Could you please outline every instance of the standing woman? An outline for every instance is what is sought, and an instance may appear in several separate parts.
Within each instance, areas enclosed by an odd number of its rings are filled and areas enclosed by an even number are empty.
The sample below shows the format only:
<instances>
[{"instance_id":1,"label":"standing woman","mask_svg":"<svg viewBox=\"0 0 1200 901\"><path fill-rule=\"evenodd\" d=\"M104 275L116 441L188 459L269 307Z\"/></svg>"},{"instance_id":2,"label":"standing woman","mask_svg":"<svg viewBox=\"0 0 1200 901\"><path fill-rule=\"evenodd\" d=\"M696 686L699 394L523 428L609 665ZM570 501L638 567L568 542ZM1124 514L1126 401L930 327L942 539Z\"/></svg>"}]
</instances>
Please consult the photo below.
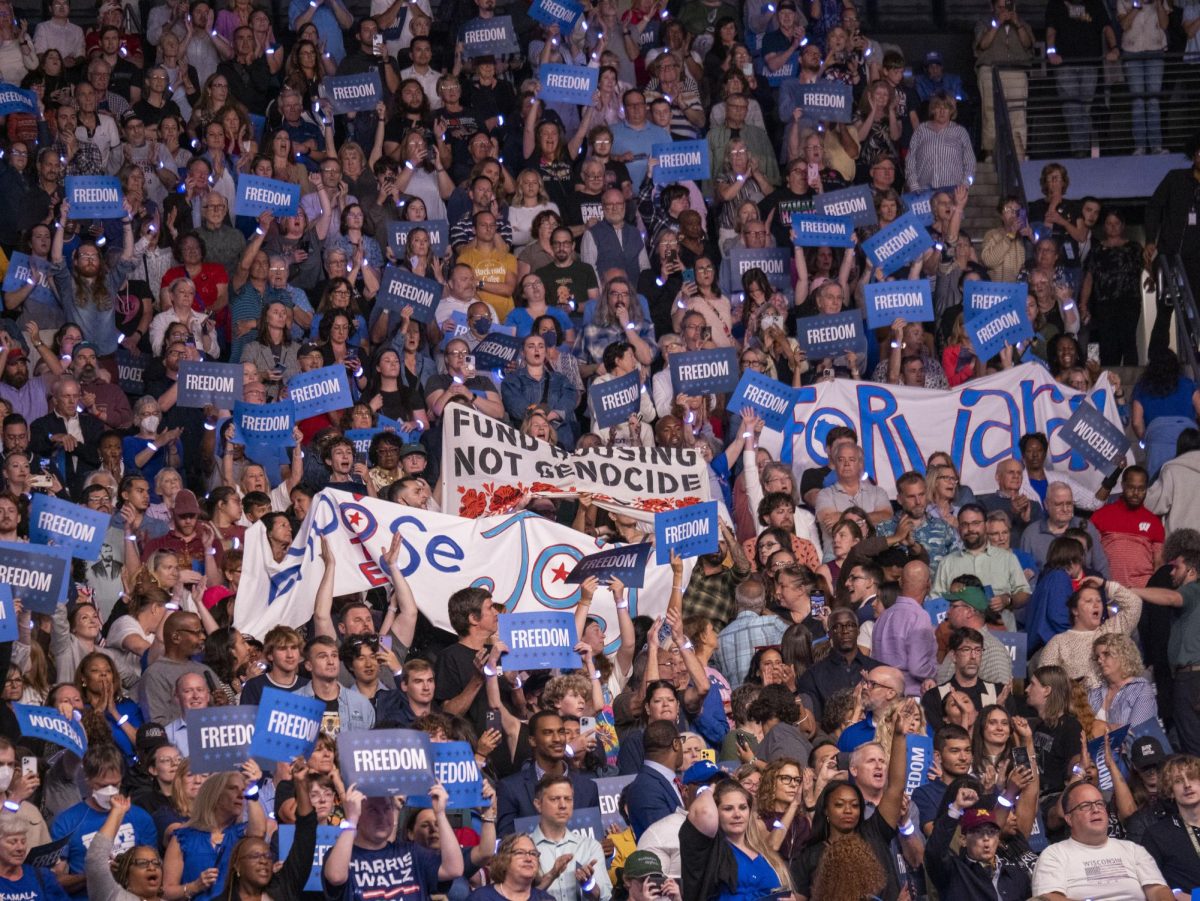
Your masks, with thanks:
<instances>
[{"instance_id":1,"label":"standing woman","mask_svg":"<svg viewBox=\"0 0 1200 901\"><path fill-rule=\"evenodd\" d=\"M1100 363L1104 366L1139 365L1136 332L1141 313L1141 285L1144 265L1142 246L1126 237L1124 216L1114 207L1103 215L1103 240L1093 246L1085 264L1079 304L1083 325L1089 325L1100 346ZM1158 62L1161 71L1161 58Z\"/></svg>"},{"instance_id":2,"label":"standing woman","mask_svg":"<svg viewBox=\"0 0 1200 901\"><path fill-rule=\"evenodd\" d=\"M1168 0L1150 0L1144 3L1133 0L1117 0L1116 11L1121 28L1121 57L1132 101L1131 112L1134 155L1153 154L1166 154L1161 127L1160 94L1163 88L1164 56L1168 46L1167 31L1172 5Z\"/></svg>"},{"instance_id":3,"label":"standing woman","mask_svg":"<svg viewBox=\"0 0 1200 901\"><path fill-rule=\"evenodd\" d=\"M19 85L27 73L38 69L39 62L32 39L27 32L28 23L22 20L18 26L12 4L5 0L0 6L0 74L5 82Z\"/></svg>"},{"instance_id":4,"label":"standing woman","mask_svg":"<svg viewBox=\"0 0 1200 901\"><path fill-rule=\"evenodd\" d=\"M794 858L798 857L811 832L807 814L802 810L805 782L812 783L811 771L793 759L777 758L769 763L763 771L758 790L755 797L758 815L771 847L780 857L788 866Z\"/></svg>"},{"instance_id":5,"label":"standing woman","mask_svg":"<svg viewBox=\"0 0 1200 901\"><path fill-rule=\"evenodd\" d=\"M941 519L952 527L957 529L957 514L959 507L955 500L960 480L952 467L934 463L927 471L926 482L929 512Z\"/></svg>"},{"instance_id":6,"label":"standing woman","mask_svg":"<svg viewBox=\"0 0 1200 901\"><path fill-rule=\"evenodd\" d=\"M731 780L724 780L710 791L701 790L690 807L679 835L683 877L683 897L693 901L731 901L757 898L790 888L788 868L771 844L755 811L755 801L746 788Z\"/></svg>"},{"instance_id":7,"label":"standing woman","mask_svg":"<svg viewBox=\"0 0 1200 901\"><path fill-rule=\"evenodd\" d=\"M523 152L528 165L532 166L540 174L547 198L560 210L568 208L574 192L573 160L558 124L548 120L538 120L542 102L536 101L528 107L525 114Z\"/></svg>"},{"instance_id":8,"label":"standing woman","mask_svg":"<svg viewBox=\"0 0 1200 901\"><path fill-rule=\"evenodd\" d=\"M860 147L857 166L863 171L869 170L875 161L883 157L889 157L893 160L899 160L899 153L896 146L903 133L903 126L897 112L897 93L888 81L881 79L872 83L862 96L851 130Z\"/></svg>"},{"instance_id":9,"label":"standing woman","mask_svg":"<svg viewBox=\"0 0 1200 901\"><path fill-rule=\"evenodd\" d=\"M1034 728L1033 738L1043 795L1062 791L1069 773L1070 761L1081 752L1080 736L1082 728L1079 720L1070 711L1072 684L1065 671L1057 666L1041 666L1032 671L1025 697L1037 714L1038 721Z\"/></svg>"},{"instance_id":10,"label":"standing woman","mask_svg":"<svg viewBox=\"0 0 1200 901\"><path fill-rule=\"evenodd\" d=\"M513 234L513 251L517 253L537 237L532 229L537 216L543 211L550 210L559 213L559 206L550 200L539 172L533 169L525 169L516 178L516 191L508 208L507 215Z\"/></svg>"},{"instance_id":11,"label":"standing woman","mask_svg":"<svg viewBox=\"0 0 1200 901\"><path fill-rule=\"evenodd\" d=\"M686 313L694 310L702 315L709 330L709 338L716 347L734 347L731 301L721 293L716 276L716 265L710 257L704 256L697 259L693 267L695 282L684 282L671 314L673 330L682 335L681 327Z\"/></svg>"},{"instance_id":12,"label":"standing woman","mask_svg":"<svg viewBox=\"0 0 1200 901\"><path fill-rule=\"evenodd\" d=\"M128 796L118 793L111 800L106 819L100 828L91 838L85 859L86 893L89 898L107 901L140 901L161 898L163 889L163 870L157 847L148 846L134 846L114 856L114 847L125 816L131 811L132 803ZM51 891L45 897L52 900L57 896ZM4 874L0 872L0 878L7 878ZM47 883L39 880L44 888ZM0 828L0 836L5 835Z\"/></svg>"},{"instance_id":13,"label":"standing woman","mask_svg":"<svg viewBox=\"0 0 1200 901\"><path fill-rule=\"evenodd\" d=\"M1003 790L1012 763L1011 753L1018 744L1012 720L1007 711L1000 705L993 704L985 706L976 719L972 732L972 753L973 769L978 775L986 790Z\"/></svg>"},{"instance_id":14,"label":"standing woman","mask_svg":"<svg viewBox=\"0 0 1200 901\"><path fill-rule=\"evenodd\" d=\"M736 137L727 144L725 160L715 179L715 200L719 200L719 238L723 243L736 237L737 212L743 203L750 202L757 206L774 188L743 140ZM648 169L648 177L652 171Z\"/></svg>"}]
</instances>

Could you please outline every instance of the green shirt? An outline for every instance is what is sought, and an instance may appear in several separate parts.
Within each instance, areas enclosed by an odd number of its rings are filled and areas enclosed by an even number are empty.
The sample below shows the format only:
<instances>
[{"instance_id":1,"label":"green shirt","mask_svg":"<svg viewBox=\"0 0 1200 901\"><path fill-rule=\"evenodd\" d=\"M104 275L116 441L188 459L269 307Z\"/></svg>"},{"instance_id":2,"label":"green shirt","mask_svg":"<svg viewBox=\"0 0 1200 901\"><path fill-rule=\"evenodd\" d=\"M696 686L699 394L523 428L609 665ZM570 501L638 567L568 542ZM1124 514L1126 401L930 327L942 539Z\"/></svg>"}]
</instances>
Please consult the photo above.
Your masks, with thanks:
<instances>
[{"instance_id":1,"label":"green shirt","mask_svg":"<svg viewBox=\"0 0 1200 901\"><path fill-rule=\"evenodd\" d=\"M1180 616L1172 624L1168 648L1169 662L1174 667L1200 664L1200 582L1194 581L1182 586L1179 590L1183 598Z\"/></svg>"},{"instance_id":2,"label":"green shirt","mask_svg":"<svg viewBox=\"0 0 1200 901\"><path fill-rule=\"evenodd\" d=\"M932 588L932 596L943 597L956 576L966 574L976 575L984 585L991 587L995 594L1012 594L1031 591L1019 562L1012 552L989 544L983 553L974 553L964 550L953 552L942 558L938 566Z\"/></svg>"}]
</instances>

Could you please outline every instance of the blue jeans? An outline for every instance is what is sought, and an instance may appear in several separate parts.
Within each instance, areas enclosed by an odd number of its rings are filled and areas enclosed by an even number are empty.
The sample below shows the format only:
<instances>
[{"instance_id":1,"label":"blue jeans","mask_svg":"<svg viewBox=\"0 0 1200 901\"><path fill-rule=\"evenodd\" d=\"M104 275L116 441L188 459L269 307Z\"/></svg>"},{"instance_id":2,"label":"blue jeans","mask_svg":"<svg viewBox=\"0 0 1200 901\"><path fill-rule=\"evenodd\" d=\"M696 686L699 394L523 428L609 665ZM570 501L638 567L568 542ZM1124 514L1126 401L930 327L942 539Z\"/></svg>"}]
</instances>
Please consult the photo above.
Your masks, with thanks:
<instances>
[{"instance_id":1,"label":"blue jeans","mask_svg":"<svg viewBox=\"0 0 1200 901\"><path fill-rule=\"evenodd\" d=\"M1064 119L1072 152L1076 154L1089 154L1091 149L1091 131L1090 108L1095 96L1098 75L1097 68L1092 65L1073 65L1065 63L1055 69L1057 93L1062 103Z\"/></svg>"},{"instance_id":2,"label":"blue jeans","mask_svg":"<svg viewBox=\"0 0 1200 901\"><path fill-rule=\"evenodd\" d=\"M1132 102L1131 116L1132 120L1132 131L1135 148L1157 149L1162 147L1159 93L1162 89L1164 70L1164 60L1159 54L1130 54L1124 58L1123 63Z\"/></svg>"}]
</instances>

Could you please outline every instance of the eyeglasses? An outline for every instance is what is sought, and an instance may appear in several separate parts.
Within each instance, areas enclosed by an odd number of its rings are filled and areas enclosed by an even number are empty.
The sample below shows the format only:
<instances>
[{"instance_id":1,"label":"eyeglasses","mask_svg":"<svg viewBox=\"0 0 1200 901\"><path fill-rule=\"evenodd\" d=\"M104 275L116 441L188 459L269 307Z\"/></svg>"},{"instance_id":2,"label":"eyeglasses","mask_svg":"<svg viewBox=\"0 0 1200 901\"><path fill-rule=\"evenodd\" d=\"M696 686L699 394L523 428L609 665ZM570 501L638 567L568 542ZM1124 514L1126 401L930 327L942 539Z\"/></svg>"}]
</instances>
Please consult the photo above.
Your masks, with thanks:
<instances>
[{"instance_id":1,"label":"eyeglasses","mask_svg":"<svg viewBox=\"0 0 1200 901\"><path fill-rule=\"evenodd\" d=\"M532 858L535 859L539 857L539 853L535 850L525 849L516 849L511 852L513 857L519 857L528 859Z\"/></svg>"},{"instance_id":2,"label":"eyeglasses","mask_svg":"<svg viewBox=\"0 0 1200 901\"><path fill-rule=\"evenodd\" d=\"M777 775L775 780L779 783L785 785L796 785L800 784L802 780L800 776L784 775Z\"/></svg>"},{"instance_id":3,"label":"eyeglasses","mask_svg":"<svg viewBox=\"0 0 1200 901\"><path fill-rule=\"evenodd\" d=\"M895 693L895 689L881 682L865 677L862 680L862 684L869 690L874 690L880 688L889 690Z\"/></svg>"},{"instance_id":4,"label":"eyeglasses","mask_svg":"<svg viewBox=\"0 0 1200 901\"><path fill-rule=\"evenodd\" d=\"M961 653L968 656L982 656L983 648L979 646L961 646L955 650L955 653Z\"/></svg>"},{"instance_id":5,"label":"eyeglasses","mask_svg":"<svg viewBox=\"0 0 1200 901\"><path fill-rule=\"evenodd\" d=\"M1105 810L1107 806L1103 799L1096 799L1094 800L1081 802L1065 812L1069 815L1079 811L1086 813Z\"/></svg>"},{"instance_id":6,"label":"eyeglasses","mask_svg":"<svg viewBox=\"0 0 1200 901\"><path fill-rule=\"evenodd\" d=\"M140 869L162 868L162 862L157 858L134 858L131 865Z\"/></svg>"}]
</instances>

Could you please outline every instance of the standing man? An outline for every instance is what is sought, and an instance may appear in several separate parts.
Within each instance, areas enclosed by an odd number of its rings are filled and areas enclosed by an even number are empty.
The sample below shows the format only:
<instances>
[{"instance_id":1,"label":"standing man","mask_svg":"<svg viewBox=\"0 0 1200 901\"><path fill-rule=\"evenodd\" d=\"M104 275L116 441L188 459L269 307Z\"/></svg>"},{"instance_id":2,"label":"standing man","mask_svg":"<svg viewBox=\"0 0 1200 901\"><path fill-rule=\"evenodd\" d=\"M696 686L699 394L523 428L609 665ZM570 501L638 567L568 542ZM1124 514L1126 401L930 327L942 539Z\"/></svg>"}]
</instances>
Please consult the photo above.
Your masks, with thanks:
<instances>
[{"instance_id":1,"label":"standing man","mask_svg":"<svg viewBox=\"0 0 1200 901\"><path fill-rule=\"evenodd\" d=\"M580 244L580 259L600 273L606 273L611 269L618 269L623 272L631 285L636 284L641 272L651 268L644 241L639 230L625 220L625 197L618 188L609 188L602 195L603 219L585 231Z\"/></svg>"},{"instance_id":2,"label":"standing man","mask_svg":"<svg viewBox=\"0 0 1200 901\"><path fill-rule=\"evenodd\" d=\"M599 806L599 794L592 778L569 767L566 762L566 730L561 716L553 709L537 712L528 722L527 731L531 759L520 771L501 780L497 787L497 834L506 835L513 831L513 824L517 818L539 814L535 801L539 782L548 776L561 776L566 778L574 788L572 799L583 808Z\"/></svg>"},{"instance_id":3,"label":"standing man","mask_svg":"<svg viewBox=\"0 0 1200 901\"><path fill-rule=\"evenodd\" d=\"M1027 525L1041 518L1044 514L1041 505L1023 492L1024 465L1020 459L1010 458L997 464L995 474L997 488L995 492L978 496L977 500L988 514L1000 510L1008 515L1012 524L1014 540L1019 541L1021 533Z\"/></svg>"},{"instance_id":4,"label":"standing man","mask_svg":"<svg viewBox=\"0 0 1200 901\"><path fill-rule=\"evenodd\" d=\"M544 889L557 901L608 901L612 894L612 887L605 865L605 855L600 843L586 831L569 829L569 822L574 812L574 787L567 775L545 775L537 784L534 801L539 817L538 825L531 836L540 856L540 867L547 881Z\"/></svg>"},{"instance_id":5,"label":"standing man","mask_svg":"<svg viewBox=\"0 0 1200 901\"><path fill-rule=\"evenodd\" d=\"M1162 562L1162 550L1165 539L1165 530L1162 520L1145 506L1149 480L1145 467L1134 465L1125 468L1121 476L1122 491L1120 499L1097 510L1091 518L1091 523L1099 532L1103 549L1109 560L1113 580L1130 587L1144 587Z\"/></svg>"},{"instance_id":6,"label":"standing man","mask_svg":"<svg viewBox=\"0 0 1200 901\"><path fill-rule=\"evenodd\" d=\"M307 642L304 655L306 664L311 676L311 681L295 691L298 696L321 699L327 705L321 724L321 731L331 736L349 730L365 730L373 728L375 719L374 710L370 702L360 693L343 688L338 681L341 664L338 642L326 635L316 635Z\"/></svg>"},{"instance_id":7,"label":"standing man","mask_svg":"<svg viewBox=\"0 0 1200 901\"><path fill-rule=\"evenodd\" d=\"M1118 43L1105 6L1100 0L1080 0L1076 3L1065 0L1050 0L1045 12L1047 61L1054 68L1058 95L1063 104L1063 115L1072 153L1077 159L1089 156L1092 144L1092 125L1090 107L1095 97L1099 68L1094 59L1103 53L1106 61L1115 62L1119 59Z\"/></svg>"},{"instance_id":8,"label":"standing man","mask_svg":"<svg viewBox=\"0 0 1200 901\"><path fill-rule=\"evenodd\" d=\"M670 144L673 139L667 130L647 120L648 107L645 95L640 89L630 89L623 94L622 102L625 113L624 121L619 121L611 127L613 138L612 154L617 157L630 152L633 156L626 164L632 185L640 186L645 176L653 144ZM622 194L622 217L624 214L624 194Z\"/></svg>"},{"instance_id":9,"label":"standing man","mask_svg":"<svg viewBox=\"0 0 1200 901\"><path fill-rule=\"evenodd\" d=\"M779 644L786 629L782 619L772 613L765 613L766 599L765 587L760 577L745 579L735 587L734 593L738 614L719 634L713 661L714 666L727 677L733 689L743 684L756 648ZM830 618L831 630L833 619L832 614Z\"/></svg>"},{"instance_id":10,"label":"standing man","mask_svg":"<svg viewBox=\"0 0 1200 901\"><path fill-rule=\"evenodd\" d=\"M864 478L864 454L862 448L855 444L844 442L837 445L831 463L836 476L836 482L818 491L815 507L817 518L827 533L845 510L852 506L857 506L866 511L873 526L893 517L891 502L885 491Z\"/></svg>"},{"instance_id":11,"label":"standing man","mask_svg":"<svg viewBox=\"0 0 1200 901\"><path fill-rule=\"evenodd\" d=\"M851 689L860 684L864 673L882 664L863 654L859 648L859 622L853 610L846 608L840 608L830 612L827 623L827 630L831 645L830 653L812 666L796 681L797 694L805 695L812 700L813 715L820 721L823 705L832 696L847 689Z\"/></svg>"},{"instance_id":12,"label":"standing man","mask_svg":"<svg viewBox=\"0 0 1200 901\"><path fill-rule=\"evenodd\" d=\"M1020 548L1033 556L1039 568L1044 566L1049 548L1054 539L1063 535L1069 529L1075 527L1086 529L1092 540L1090 549L1086 551L1085 566L1089 571L1097 573L1106 580L1110 580L1109 564L1098 532L1093 524L1086 519L1074 516L1074 502L1071 487L1063 482L1052 482L1046 488L1046 518L1037 522L1026 528L1022 535Z\"/></svg>"},{"instance_id":13,"label":"standing man","mask_svg":"<svg viewBox=\"0 0 1200 901\"><path fill-rule=\"evenodd\" d=\"M1200 284L1200 131L1188 143L1186 154L1191 163L1190 169L1175 169L1167 173L1155 190L1146 208L1145 229L1145 264L1149 268L1158 252L1180 255L1192 287ZM1173 308L1164 291L1160 293L1148 353L1152 356L1168 348Z\"/></svg>"},{"instance_id":14,"label":"standing man","mask_svg":"<svg viewBox=\"0 0 1200 901\"><path fill-rule=\"evenodd\" d=\"M980 678L981 663L985 648L984 635L977 628L959 627L950 635L948 661L952 661L953 670L949 680L925 692L921 699L927 720L934 729L939 728L947 718L946 711L952 707L958 709L951 721L965 718L973 723L975 717L986 706L997 703L1005 685L1011 680L1011 665L1009 669L1008 678L1001 682L986 681ZM1001 645L1000 649L1007 661L1007 653Z\"/></svg>"},{"instance_id":15,"label":"standing man","mask_svg":"<svg viewBox=\"0 0 1200 901\"><path fill-rule=\"evenodd\" d=\"M933 596L945 597L954 581L961 575L968 574L977 576L982 584L991 587L993 594L990 604L996 610L1021 609L1029 599L1030 588L1020 563L1013 552L993 545L988 541L984 511L978 504L968 503L959 508L958 527L962 548L944 558L933 582Z\"/></svg>"},{"instance_id":16,"label":"standing man","mask_svg":"<svg viewBox=\"0 0 1200 901\"><path fill-rule=\"evenodd\" d=\"M999 68L1002 93L1006 105L1018 160L1025 160L1027 143L1026 102L1028 95L1028 70L1033 58L1034 35L1031 27L1017 14L1015 0L993 0L990 15L986 15L976 23L974 31L977 80L981 96L982 120L981 148L986 156L994 151L996 134L993 83L993 71Z\"/></svg>"},{"instance_id":17,"label":"standing man","mask_svg":"<svg viewBox=\"0 0 1200 901\"><path fill-rule=\"evenodd\" d=\"M146 720L168 724L182 713L175 694L178 678L186 673L199 673L206 683L217 684L217 675L206 664L194 662L192 658L202 651L205 635L200 616L179 609L168 616L162 629L164 650L162 655L145 670L138 684L139 705Z\"/></svg>"},{"instance_id":18,"label":"standing man","mask_svg":"<svg viewBox=\"0 0 1200 901\"><path fill-rule=\"evenodd\" d=\"M884 664L898 668L904 675L904 694L916 695L936 685L936 640L929 615L922 606L930 588L929 567L918 560L905 564L900 581L900 595L892 607L884 611L877 623L873 638L873 656Z\"/></svg>"},{"instance_id":19,"label":"standing man","mask_svg":"<svg viewBox=\"0 0 1200 901\"><path fill-rule=\"evenodd\" d=\"M498 614L503 608L493 600L491 593L479 587L468 587L457 591L448 598L447 613L450 624L459 638L458 642L439 653L436 662L436 698L446 713L467 719L479 735L486 727L487 701L482 668L487 659L488 650L498 630Z\"/></svg>"}]
</instances>

